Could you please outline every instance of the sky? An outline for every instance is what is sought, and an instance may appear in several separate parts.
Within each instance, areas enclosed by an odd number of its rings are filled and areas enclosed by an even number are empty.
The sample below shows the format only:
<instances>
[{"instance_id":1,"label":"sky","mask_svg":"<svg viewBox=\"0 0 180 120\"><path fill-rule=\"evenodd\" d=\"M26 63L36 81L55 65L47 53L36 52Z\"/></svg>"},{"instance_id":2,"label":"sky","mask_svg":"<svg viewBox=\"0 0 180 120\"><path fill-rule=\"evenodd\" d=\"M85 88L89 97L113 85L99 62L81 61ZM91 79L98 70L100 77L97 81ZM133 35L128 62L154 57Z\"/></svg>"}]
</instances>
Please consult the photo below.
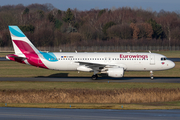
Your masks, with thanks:
<instances>
[{"instance_id":1,"label":"sky","mask_svg":"<svg viewBox=\"0 0 180 120\"><path fill-rule=\"evenodd\" d=\"M145 10L150 10L159 12L160 10L171 11L171 12L173 11L180 12L180 0L1 0L0 5L0 6L9 5L13 5L22 4L26 6L30 4L37 3L41 4L50 3L56 8L64 11L68 9L69 8L73 9L76 8L79 10L82 10L99 9L109 8L108 9L114 8L125 7L127 6L133 8L141 8Z\"/></svg>"}]
</instances>

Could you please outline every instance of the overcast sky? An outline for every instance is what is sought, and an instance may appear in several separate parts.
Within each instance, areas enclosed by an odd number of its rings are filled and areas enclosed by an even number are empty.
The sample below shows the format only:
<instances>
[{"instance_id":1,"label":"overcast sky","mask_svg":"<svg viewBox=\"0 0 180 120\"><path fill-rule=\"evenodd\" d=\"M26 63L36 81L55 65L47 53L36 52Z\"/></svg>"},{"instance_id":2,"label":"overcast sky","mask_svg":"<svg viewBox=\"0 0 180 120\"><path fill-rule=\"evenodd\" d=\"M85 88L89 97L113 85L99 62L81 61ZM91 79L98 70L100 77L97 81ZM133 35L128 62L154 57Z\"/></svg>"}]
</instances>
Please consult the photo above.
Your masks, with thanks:
<instances>
[{"instance_id":1,"label":"overcast sky","mask_svg":"<svg viewBox=\"0 0 180 120\"><path fill-rule=\"evenodd\" d=\"M58 9L62 10L66 10L69 8L73 9L76 8L79 10L89 10L95 8L102 9L106 8L110 9L113 7L117 7L115 8L121 7L125 7L127 6L132 8L136 7L145 9L151 9L158 12L162 9L163 9L166 11L180 11L180 0L1 0L0 4L1 6L6 5L13 5L22 4L26 6L27 5L34 3L44 4L45 3L50 3L55 7Z\"/></svg>"}]
</instances>

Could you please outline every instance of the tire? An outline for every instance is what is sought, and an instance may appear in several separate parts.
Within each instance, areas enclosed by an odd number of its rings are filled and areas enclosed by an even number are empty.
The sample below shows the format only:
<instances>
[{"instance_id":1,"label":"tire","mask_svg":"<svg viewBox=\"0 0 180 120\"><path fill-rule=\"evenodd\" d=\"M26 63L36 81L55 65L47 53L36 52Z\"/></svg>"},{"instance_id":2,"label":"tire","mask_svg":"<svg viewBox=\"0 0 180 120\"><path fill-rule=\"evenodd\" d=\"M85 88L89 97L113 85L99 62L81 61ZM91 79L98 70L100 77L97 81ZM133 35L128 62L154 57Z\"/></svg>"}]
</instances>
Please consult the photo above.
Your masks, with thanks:
<instances>
[{"instance_id":1,"label":"tire","mask_svg":"<svg viewBox=\"0 0 180 120\"><path fill-rule=\"evenodd\" d=\"M91 77L92 80L97 80L98 77L97 74L96 75L92 75L92 79Z\"/></svg>"}]
</instances>

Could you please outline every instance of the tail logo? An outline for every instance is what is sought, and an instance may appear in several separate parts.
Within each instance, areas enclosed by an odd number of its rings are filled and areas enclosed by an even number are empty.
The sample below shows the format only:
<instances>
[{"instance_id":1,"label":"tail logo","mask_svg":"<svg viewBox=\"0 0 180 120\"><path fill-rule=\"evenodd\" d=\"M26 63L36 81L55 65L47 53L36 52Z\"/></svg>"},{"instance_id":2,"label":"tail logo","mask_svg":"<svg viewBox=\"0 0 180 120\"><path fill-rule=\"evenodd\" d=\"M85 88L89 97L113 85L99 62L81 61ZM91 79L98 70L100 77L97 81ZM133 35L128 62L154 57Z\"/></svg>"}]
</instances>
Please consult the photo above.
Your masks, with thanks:
<instances>
[{"instance_id":1,"label":"tail logo","mask_svg":"<svg viewBox=\"0 0 180 120\"><path fill-rule=\"evenodd\" d=\"M9 26L9 30L11 34L11 37L13 44L16 57L13 59L12 57L12 61L13 60L18 62L20 61L17 61L18 57L21 58L26 58L26 63L31 65L39 67L45 68L49 69L48 68L41 60L39 56L38 57L39 52L35 47L29 40L25 35L19 28L18 26ZM20 62L23 62L24 59L19 59L21 60Z\"/></svg>"},{"instance_id":2,"label":"tail logo","mask_svg":"<svg viewBox=\"0 0 180 120\"><path fill-rule=\"evenodd\" d=\"M9 31L10 29L11 34L17 37L26 37L22 31L16 26L9 26Z\"/></svg>"}]
</instances>

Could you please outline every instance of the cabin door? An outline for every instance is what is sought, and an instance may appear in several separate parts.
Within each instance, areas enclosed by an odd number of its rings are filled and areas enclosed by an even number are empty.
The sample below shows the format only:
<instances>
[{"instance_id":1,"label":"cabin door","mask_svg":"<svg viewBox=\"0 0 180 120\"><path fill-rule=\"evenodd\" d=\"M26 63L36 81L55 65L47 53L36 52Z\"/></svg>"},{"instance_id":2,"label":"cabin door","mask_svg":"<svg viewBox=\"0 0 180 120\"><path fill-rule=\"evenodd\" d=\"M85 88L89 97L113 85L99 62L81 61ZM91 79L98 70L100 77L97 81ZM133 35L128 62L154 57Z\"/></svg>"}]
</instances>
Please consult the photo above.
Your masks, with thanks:
<instances>
[{"instance_id":1,"label":"cabin door","mask_svg":"<svg viewBox=\"0 0 180 120\"><path fill-rule=\"evenodd\" d=\"M155 65L155 56L154 55L150 55L150 65Z\"/></svg>"}]
</instances>

